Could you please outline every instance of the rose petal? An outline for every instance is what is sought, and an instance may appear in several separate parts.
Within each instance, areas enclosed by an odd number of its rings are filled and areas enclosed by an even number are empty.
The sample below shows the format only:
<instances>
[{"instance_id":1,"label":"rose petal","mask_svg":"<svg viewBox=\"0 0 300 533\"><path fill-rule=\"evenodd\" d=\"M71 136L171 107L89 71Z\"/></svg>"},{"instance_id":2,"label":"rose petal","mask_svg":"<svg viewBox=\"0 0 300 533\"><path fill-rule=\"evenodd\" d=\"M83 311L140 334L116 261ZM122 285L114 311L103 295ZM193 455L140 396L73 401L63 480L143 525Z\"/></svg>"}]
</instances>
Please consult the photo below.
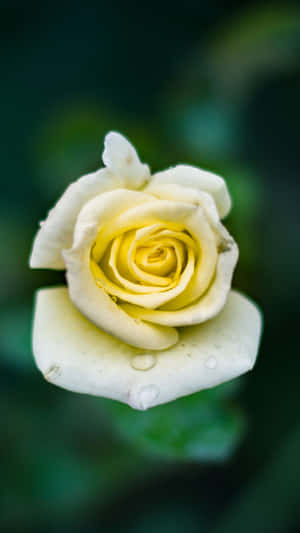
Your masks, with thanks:
<instances>
[{"instance_id":1,"label":"rose petal","mask_svg":"<svg viewBox=\"0 0 300 533\"><path fill-rule=\"evenodd\" d=\"M37 365L48 381L69 390L115 399L142 410L219 384L245 373L253 367L256 358L261 330L261 315L256 306L244 296L232 290L223 311L214 319L204 324L183 329L178 344L166 351L157 353L141 352L121 342L100 330L85 318L71 303L66 287L38 290L35 311L33 346ZM146 356L152 360L152 367L145 371L137 370L136 358Z\"/></svg>"},{"instance_id":2,"label":"rose petal","mask_svg":"<svg viewBox=\"0 0 300 533\"><path fill-rule=\"evenodd\" d=\"M230 289L232 276L238 256L238 252L237 245L224 226L219 221L218 228L215 228L219 243L218 247L219 251L217 267L219 281L220 279L220 270L224 271L225 266L230 278L226 276L226 281L231 280L227 285L227 293ZM208 284L203 284L203 276L201 260L196 266L193 278L188 286L180 295L170 302L160 308L163 310L170 311L175 311L185 307L187 308L198 301L200 297L205 296L205 293L209 287ZM220 254L224 253L223 248L225 249L227 254L225 263L220 255ZM217 296L222 296L223 292L223 291ZM213 281L210 288L212 288L214 281ZM223 282L223 289L225 288ZM200 323L203 320L199 320Z\"/></svg>"},{"instance_id":3,"label":"rose petal","mask_svg":"<svg viewBox=\"0 0 300 533\"><path fill-rule=\"evenodd\" d=\"M115 132L111 132L106 135L104 143L105 148L102 157L104 163L111 172L115 175L125 179L125 186L131 189L138 189L143 186L146 181L150 179L150 173L148 165L142 164L135 149L125 137L119 133Z\"/></svg>"},{"instance_id":4,"label":"rose petal","mask_svg":"<svg viewBox=\"0 0 300 533\"><path fill-rule=\"evenodd\" d=\"M144 192L151 194L161 199L185 202L200 206L203 210L213 228L217 228L220 220L219 214L214 199L211 194L202 190L175 184L159 184L154 179L144 188Z\"/></svg>"},{"instance_id":5,"label":"rose petal","mask_svg":"<svg viewBox=\"0 0 300 533\"><path fill-rule=\"evenodd\" d=\"M70 248L72 244L74 228L77 216L84 204L95 196L107 191L120 187L121 183L119 179L114 177L107 169L102 169L95 172L83 176L68 187L53 209L49 213L47 219L42 223L34 241L30 259L30 268L39 268L64 269L65 265L61 252L65 248Z\"/></svg>"},{"instance_id":6,"label":"rose petal","mask_svg":"<svg viewBox=\"0 0 300 533\"><path fill-rule=\"evenodd\" d=\"M229 213L231 206L231 201L227 186L223 178L213 173L188 165L178 165L163 171L162 171L154 175L149 185L149 193L153 186L153 192L157 186L165 184L176 184L184 187L197 189L201 191L205 191L211 194L214 199L221 218L225 217Z\"/></svg>"}]
</instances>

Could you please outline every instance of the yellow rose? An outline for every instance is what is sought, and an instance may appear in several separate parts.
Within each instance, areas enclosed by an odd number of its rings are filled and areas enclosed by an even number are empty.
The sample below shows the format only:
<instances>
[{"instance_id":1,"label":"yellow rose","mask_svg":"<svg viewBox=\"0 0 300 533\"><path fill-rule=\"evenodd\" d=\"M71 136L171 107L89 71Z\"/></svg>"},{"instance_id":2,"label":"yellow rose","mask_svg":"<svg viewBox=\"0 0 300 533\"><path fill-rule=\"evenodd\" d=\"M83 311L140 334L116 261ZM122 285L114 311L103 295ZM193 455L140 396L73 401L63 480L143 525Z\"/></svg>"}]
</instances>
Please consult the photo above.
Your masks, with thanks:
<instances>
[{"instance_id":1,"label":"yellow rose","mask_svg":"<svg viewBox=\"0 0 300 533\"><path fill-rule=\"evenodd\" d=\"M112 398L125 402L137 409L145 409L223 382L251 369L256 359L261 327L260 311L244 296L231 290L231 280L238 257L237 245L220 221L230 211L230 198L224 179L214 174L188 165L179 165L151 176L148 166L141 163L133 146L119 133L111 132L106 136L103 157L105 168L84 176L70 185L41 226L34 241L30 264L34 268L66 269L67 287L41 289L37 294L34 324L33 347L37 365L49 381L70 390Z\"/></svg>"}]
</instances>

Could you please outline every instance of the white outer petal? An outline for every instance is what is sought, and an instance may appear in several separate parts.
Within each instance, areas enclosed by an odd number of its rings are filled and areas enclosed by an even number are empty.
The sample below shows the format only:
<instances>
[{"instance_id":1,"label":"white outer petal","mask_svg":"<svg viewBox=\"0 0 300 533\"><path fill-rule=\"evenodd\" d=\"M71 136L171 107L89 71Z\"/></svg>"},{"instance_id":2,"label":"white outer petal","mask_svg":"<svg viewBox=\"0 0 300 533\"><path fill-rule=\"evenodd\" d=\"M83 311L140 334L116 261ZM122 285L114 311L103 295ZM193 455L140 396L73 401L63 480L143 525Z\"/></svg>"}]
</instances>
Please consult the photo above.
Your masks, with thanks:
<instances>
[{"instance_id":1,"label":"white outer petal","mask_svg":"<svg viewBox=\"0 0 300 533\"><path fill-rule=\"evenodd\" d=\"M126 186L131 189L138 189L143 186L145 182L149 180L150 176L150 173L148 165L142 164L135 149L129 141L124 136L117 132L111 132L106 135L104 143L105 147L102 158L105 165L117 176L124 178Z\"/></svg>"},{"instance_id":2,"label":"white outer petal","mask_svg":"<svg viewBox=\"0 0 300 533\"><path fill-rule=\"evenodd\" d=\"M219 212L220 218L224 218L229 212L231 207L231 201L227 186L223 178L213 173L188 165L178 165L160 172L159 172L153 176L149 185L149 189L163 184L173 184L180 185L184 187L189 187L210 193L214 199Z\"/></svg>"},{"instance_id":3,"label":"white outer petal","mask_svg":"<svg viewBox=\"0 0 300 533\"><path fill-rule=\"evenodd\" d=\"M261 331L261 315L256 306L244 296L232 290L223 311L214 319L204 324L183 329L178 343L167 351L156 353L156 363L151 369L144 371L135 370L131 365L132 358L142 353L110 336L99 329L81 315L71 302L66 288L53 288L39 290L37 294L34 324L33 347L37 365L48 381L71 391L111 398L128 404L134 408L143 410L216 385L236 377L252 369L256 359Z\"/></svg>"},{"instance_id":4,"label":"white outer petal","mask_svg":"<svg viewBox=\"0 0 300 533\"><path fill-rule=\"evenodd\" d=\"M186 203L191 203L196 206L199 205L203 210L213 228L217 229L220 221L219 214L214 199L211 194L201 190L176 184L155 184L155 181L151 181L142 191L153 195L161 199L185 202Z\"/></svg>"},{"instance_id":5,"label":"white outer petal","mask_svg":"<svg viewBox=\"0 0 300 533\"><path fill-rule=\"evenodd\" d=\"M69 186L54 207L49 213L47 219L41 223L41 227L37 233L34 241L30 259L30 268L48 268L61 270L65 268L65 263L61 253L63 249L72 247L73 233L77 216L84 204L92 198L102 193L118 188L122 185L119 179L114 177L107 169L102 169L95 172L83 176Z\"/></svg>"}]
</instances>

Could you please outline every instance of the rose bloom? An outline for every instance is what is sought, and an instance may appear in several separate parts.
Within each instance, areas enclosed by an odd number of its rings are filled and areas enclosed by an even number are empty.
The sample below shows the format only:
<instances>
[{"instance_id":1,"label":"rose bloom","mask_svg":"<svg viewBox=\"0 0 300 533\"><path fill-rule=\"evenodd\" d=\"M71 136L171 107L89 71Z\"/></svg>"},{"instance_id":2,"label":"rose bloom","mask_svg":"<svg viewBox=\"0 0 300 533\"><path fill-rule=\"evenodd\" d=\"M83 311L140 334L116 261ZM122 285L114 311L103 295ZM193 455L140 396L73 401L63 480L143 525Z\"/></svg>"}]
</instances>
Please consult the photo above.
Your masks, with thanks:
<instances>
[{"instance_id":1,"label":"rose bloom","mask_svg":"<svg viewBox=\"0 0 300 533\"><path fill-rule=\"evenodd\" d=\"M111 132L106 136L103 160L105 167L82 177L69 186L41 226L34 240L30 263L30 267L66 270L67 286L44 288L37 292L34 318L33 349L37 365L48 381L70 390L115 399L141 410L223 383L253 368L257 353L261 329L261 316L256 306L243 295L231 289L231 281L238 257L238 247L221 222L232 206L224 179L214 174L189 165L178 165L151 176L149 167L141 162L133 146L119 133Z\"/></svg>"}]
</instances>

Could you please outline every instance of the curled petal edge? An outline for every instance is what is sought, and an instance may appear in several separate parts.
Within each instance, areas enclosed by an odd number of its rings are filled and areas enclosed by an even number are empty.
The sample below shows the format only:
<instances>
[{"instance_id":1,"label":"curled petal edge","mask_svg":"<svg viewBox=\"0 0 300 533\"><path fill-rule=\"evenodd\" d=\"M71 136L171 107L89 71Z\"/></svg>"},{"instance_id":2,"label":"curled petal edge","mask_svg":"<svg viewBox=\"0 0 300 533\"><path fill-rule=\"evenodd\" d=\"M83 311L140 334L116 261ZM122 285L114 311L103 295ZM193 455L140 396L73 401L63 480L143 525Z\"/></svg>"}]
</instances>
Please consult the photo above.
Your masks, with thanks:
<instances>
[{"instance_id":1,"label":"curled petal edge","mask_svg":"<svg viewBox=\"0 0 300 533\"><path fill-rule=\"evenodd\" d=\"M148 165L141 163L137 153L133 146L124 136L117 132L112 131L106 135L104 143L103 161L107 168L111 170L113 174L125 179L125 185L131 189L140 189L150 178L150 171Z\"/></svg>"},{"instance_id":2,"label":"curled petal edge","mask_svg":"<svg viewBox=\"0 0 300 533\"><path fill-rule=\"evenodd\" d=\"M213 197L219 213L220 218L224 218L229 212L231 208L231 199L225 180L221 177L211 172L189 165L178 165L160 172L159 172L152 176L151 182L149 185L149 191L153 188L153 192L158 186L168 184L180 185L187 188L192 188L207 192Z\"/></svg>"}]
</instances>

